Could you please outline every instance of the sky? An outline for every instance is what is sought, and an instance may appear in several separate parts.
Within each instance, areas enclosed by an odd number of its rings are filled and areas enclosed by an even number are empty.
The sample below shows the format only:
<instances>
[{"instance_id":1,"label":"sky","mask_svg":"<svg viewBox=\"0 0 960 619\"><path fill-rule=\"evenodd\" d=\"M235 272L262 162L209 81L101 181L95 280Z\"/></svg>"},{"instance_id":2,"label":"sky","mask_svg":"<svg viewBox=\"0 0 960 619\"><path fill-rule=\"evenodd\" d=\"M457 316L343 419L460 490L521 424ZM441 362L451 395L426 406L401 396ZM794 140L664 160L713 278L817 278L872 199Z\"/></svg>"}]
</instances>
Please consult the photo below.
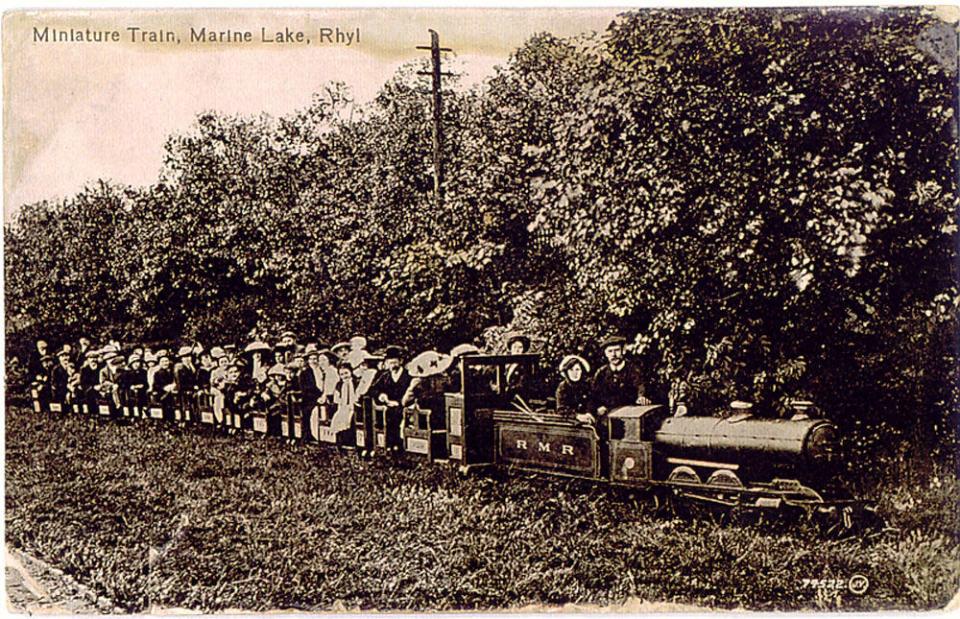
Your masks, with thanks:
<instances>
[{"instance_id":1,"label":"sky","mask_svg":"<svg viewBox=\"0 0 960 619\"><path fill-rule=\"evenodd\" d=\"M22 204L69 196L89 181L101 178L139 186L155 181L162 164L163 146L166 136L189 129L196 115L208 110L247 115L263 113L282 116L309 104L312 93L327 81L346 81L359 102L370 100L401 64L426 54L415 46L429 44L429 27L439 31L442 45L454 49L467 86L482 81L530 36L546 30L562 37L605 29L619 9L486 9L405 9L141 11L24 11L5 14L3 24L4 150L4 222L10 221ZM35 29L119 31L120 42L37 42ZM190 29L251 31L254 43L190 43ZM174 33L181 43L131 42L129 27ZM267 31L302 31L310 43L259 43L261 28ZM360 41L348 45L320 41L321 28L339 28L344 34L360 30Z\"/></svg>"}]
</instances>

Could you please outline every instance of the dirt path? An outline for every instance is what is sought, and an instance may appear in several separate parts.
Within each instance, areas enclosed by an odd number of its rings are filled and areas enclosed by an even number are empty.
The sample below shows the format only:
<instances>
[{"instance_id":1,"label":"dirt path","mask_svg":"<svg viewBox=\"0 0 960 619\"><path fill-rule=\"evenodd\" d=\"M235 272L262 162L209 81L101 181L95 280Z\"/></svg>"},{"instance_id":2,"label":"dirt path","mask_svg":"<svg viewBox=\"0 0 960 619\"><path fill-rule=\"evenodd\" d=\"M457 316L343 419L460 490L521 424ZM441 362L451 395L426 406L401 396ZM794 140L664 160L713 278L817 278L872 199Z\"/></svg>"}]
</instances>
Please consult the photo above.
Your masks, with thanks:
<instances>
[{"instance_id":1,"label":"dirt path","mask_svg":"<svg viewBox=\"0 0 960 619\"><path fill-rule=\"evenodd\" d=\"M46 563L23 552L6 546L5 554L6 608L12 612L32 614L98 614L123 613L122 609L115 607L110 600L98 596L91 590L67 575Z\"/></svg>"}]
</instances>

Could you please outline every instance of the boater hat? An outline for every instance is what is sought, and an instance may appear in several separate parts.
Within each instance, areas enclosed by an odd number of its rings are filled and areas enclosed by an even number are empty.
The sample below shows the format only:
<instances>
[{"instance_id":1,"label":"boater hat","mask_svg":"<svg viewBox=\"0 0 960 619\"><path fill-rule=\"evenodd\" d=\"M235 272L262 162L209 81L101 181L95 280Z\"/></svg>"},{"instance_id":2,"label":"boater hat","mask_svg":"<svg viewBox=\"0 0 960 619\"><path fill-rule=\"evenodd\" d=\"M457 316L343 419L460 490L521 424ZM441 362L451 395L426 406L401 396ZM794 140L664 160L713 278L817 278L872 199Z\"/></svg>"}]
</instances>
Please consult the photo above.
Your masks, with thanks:
<instances>
[{"instance_id":1,"label":"boater hat","mask_svg":"<svg viewBox=\"0 0 960 619\"><path fill-rule=\"evenodd\" d=\"M431 350L428 350L418 355L408 363L406 367L411 377L427 377L442 373L448 369L452 363L453 359L451 356Z\"/></svg>"},{"instance_id":2,"label":"boater hat","mask_svg":"<svg viewBox=\"0 0 960 619\"><path fill-rule=\"evenodd\" d=\"M177 358L189 357L193 355L194 349L190 346L182 346L178 351Z\"/></svg>"},{"instance_id":3,"label":"boater hat","mask_svg":"<svg viewBox=\"0 0 960 619\"><path fill-rule=\"evenodd\" d=\"M272 350L270 346L263 342L259 341L255 341L247 345L244 349L245 354L249 353L258 352L268 352Z\"/></svg>"},{"instance_id":4,"label":"boater hat","mask_svg":"<svg viewBox=\"0 0 960 619\"><path fill-rule=\"evenodd\" d=\"M280 363L277 363L272 366L268 372L268 376L282 376L286 378L287 375L285 369L284 365Z\"/></svg>"},{"instance_id":5,"label":"boater hat","mask_svg":"<svg viewBox=\"0 0 960 619\"><path fill-rule=\"evenodd\" d=\"M468 343L464 343L453 347L450 352L450 357L455 358L469 354L477 354L481 352L477 346Z\"/></svg>"},{"instance_id":6,"label":"boater hat","mask_svg":"<svg viewBox=\"0 0 960 619\"><path fill-rule=\"evenodd\" d=\"M338 350L343 349L350 349L350 342L338 342L332 346L330 350L335 354L336 354Z\"/></svg>"},{"instance_id":7,"label":"boater hat","mask_svg":"<svg viewBox=\"0 0 960 619\"><path fill-rule=\"evenodd\" d=\"M214 359L218 359L225 356L226 354L223 348L215 346L210 351L210 356Z\"/></svg>"}]
</instances>

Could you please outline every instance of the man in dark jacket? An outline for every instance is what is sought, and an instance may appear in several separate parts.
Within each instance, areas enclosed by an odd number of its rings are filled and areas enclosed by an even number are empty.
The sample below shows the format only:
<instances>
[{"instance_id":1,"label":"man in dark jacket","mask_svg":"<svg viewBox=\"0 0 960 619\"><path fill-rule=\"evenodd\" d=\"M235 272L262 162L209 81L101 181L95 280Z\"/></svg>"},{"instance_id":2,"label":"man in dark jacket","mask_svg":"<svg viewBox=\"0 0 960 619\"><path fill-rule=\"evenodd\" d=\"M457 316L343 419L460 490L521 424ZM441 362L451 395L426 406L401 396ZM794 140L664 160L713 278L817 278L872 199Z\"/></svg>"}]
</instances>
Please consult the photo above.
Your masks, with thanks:
<instances>
[{"instance_id":1,"label":"man in dark jacket","mask_svg":"<svg viewBox=\"0 0 960 619\"><path fill-rule=\"evenodd\" d=\"M651 402L648 396L645 378L638 365L624 358L625 338L618 336L610 336L601 341L601 347L608 363L597 370L593 380L592 388L597 418L603 418L611 409L636 404L647 404Z\"/></svg>"},{"instance_id":2,"label":"man in dark jacket","mask_svg":"<svg viewBox=\"0 0 960 619\"><path fill-rule=\"evenodd\" d=\"M184 413L192 421L196 416L196 402L195 397L198 386L198 373L193 361L193 348L189 346L181 346L178 352L179 361L174 368L174 376L176 387Z\"/></svg>"},{"instance_id":3,"label":"man in dark jacket","mask_svg":"<svg viewBox=\"0 0 960 619\"><path fill-rule=\"evenodd\" d=\"M52 398L52 402L63 403L67 401L68 385L70 375L70 371L69 364L71 364L70 353L68 350L60 350L57 355L58 364L52 370L51 378Z\"/></svg>"},{"instance_id":4,"label":"man in dark jacket","mask_svg":"<svg viewBox=\"0 0 960 619\"><path fill-rule=\"evenodd\" d=\"M165 418L170 416L176 404L176 381L171 366L171 361L169 355L166 351L162 351L157 355L158 364L157 368L153 375L152 394L155 402L159 404L164 410Z\"/></svg>"},{"instance_id":5,"label":"man in dark jacket","mask_svg":"<svg viewBox=\"0 0 960 619\"><path fill-rule=\"evenodd\" d=\"M147 405L147 380L146 371L143 367L141 354L133 353L128 359L128 368L121 373L119 381L121 398L124 405L137 408L137 413L143 414L142 408Z\"/></svg>"},{"instance_id":6,"label":"man in dark jacket","mask_svg":"<svg viewBox=\"0 0 960 619\"><path fill-rule=\"evenodd\" d=\"M411 378L409 374L402 365L400 348L393 346L387 346L384 355L384 371L379 373L371 386L369 393L375 402L386 407L385 423L386 449L396 451L403 445L400 435L400 428L402 420L402 408L401 403L404 395L410 386Z\"/></svg>"},{"instance_id":7,"label":"man in dark jacket","mask_svg":"<svg viewBox=\"0 0 960 619\"><path fill-rule=\"evenodd\" d=\"M84 364L80 371L80 385L81 401L89 406L91 412L96 410L97 405L96 401L98 394L97 388L100 381L100 356L98 351L92 350L88 350L84 356Z\"/></svg>"}]
</instances>

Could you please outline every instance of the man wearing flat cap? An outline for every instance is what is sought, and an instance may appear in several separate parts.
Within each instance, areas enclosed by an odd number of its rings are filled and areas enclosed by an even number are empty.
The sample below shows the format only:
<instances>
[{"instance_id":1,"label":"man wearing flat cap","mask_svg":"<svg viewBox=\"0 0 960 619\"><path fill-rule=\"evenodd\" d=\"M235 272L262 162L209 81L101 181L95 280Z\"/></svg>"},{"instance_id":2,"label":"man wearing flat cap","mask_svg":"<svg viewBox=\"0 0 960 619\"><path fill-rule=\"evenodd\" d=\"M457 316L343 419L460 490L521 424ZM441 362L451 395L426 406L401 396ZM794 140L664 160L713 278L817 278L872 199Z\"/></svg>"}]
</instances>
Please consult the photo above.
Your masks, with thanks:
<instances>
[{"instance_id":1,"label":"man wearing flat cap","mask_svg":"<svg viewBox=\"0 0 960 619\"><path fill-rule=\"evenodd\" d=\"M651 403L647 393L646 381L638 365L624 357L625 338L618 336L610 336L603 339L600 346L607 361L594 375L592 389L597 418L602 419L612 409L630 405Z\"/></svg>"}]
</instances>

